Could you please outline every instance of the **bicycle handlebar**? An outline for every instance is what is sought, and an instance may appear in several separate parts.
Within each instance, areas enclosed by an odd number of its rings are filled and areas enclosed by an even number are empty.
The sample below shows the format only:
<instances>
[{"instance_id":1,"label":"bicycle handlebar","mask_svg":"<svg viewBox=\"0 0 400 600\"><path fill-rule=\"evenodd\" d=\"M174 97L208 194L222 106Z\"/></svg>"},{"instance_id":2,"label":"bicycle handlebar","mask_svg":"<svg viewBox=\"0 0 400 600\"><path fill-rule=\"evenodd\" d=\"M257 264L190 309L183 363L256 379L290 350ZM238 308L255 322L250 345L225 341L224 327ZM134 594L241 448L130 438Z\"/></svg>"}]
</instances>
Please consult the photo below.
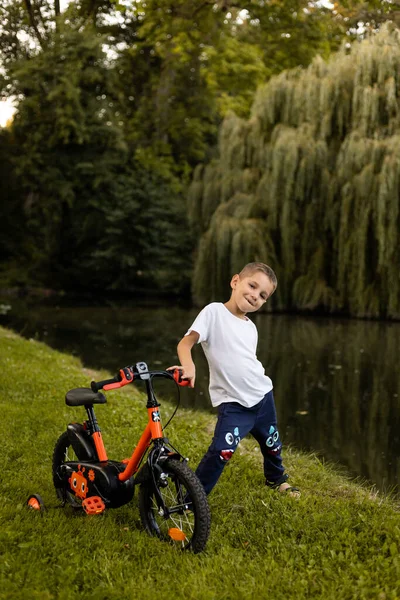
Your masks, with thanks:
<instances>
[{"instance_id":1,"label":"bicycle handlebar","mask_svg":"<svg viewBox=\"0 0 400 600\"><path fill-rule=\"evenodd\" d=\"M91 383L91 390L96 393L101 389L108 390L119 388L131 383L136 379L146 380L155 377L159 377L172 378L180 386L187 386L190 384L189 380L182 379L182 369L177 368L172 371L149 371L146 363L141 362L133 366L125 367L121 369L117 375L113 378L97 382L93 381Z\"/></svg>"},{"instance_id":2,"label":"bicycle handlebar","mask_svg":"<svg viewBox=\"0 0 400 600\"><path fill-rule=\"evenodd\" d=\"M91 388L93 392L97 393L99 390L103 389L104 386L115 383L117 382L116 378L112 378L112 379L105 380L97 382L93 381L91 383Z\"/></svg>"}]
</instances>

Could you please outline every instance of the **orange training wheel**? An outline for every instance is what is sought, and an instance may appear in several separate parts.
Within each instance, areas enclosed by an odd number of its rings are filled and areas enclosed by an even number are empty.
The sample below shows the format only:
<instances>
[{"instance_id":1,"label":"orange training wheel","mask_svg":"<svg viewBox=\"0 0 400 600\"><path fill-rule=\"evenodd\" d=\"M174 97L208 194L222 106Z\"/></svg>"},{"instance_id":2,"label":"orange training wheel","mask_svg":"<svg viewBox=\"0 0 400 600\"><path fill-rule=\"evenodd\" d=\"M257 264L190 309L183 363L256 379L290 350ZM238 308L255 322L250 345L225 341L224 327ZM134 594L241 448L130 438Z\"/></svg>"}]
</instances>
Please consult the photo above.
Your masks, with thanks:
<instances>
[{"instance_id":1,"label":"orange training wheel","mask_svg":"<svg viewBox=\"0 0 400 600\"><path fill-rule=\"evenodd\" d=\"M27 503L28 508L34 510L39 511L43 511L44 509L44 504L42 498L37 494L33 494L28 498Z\"/></svg>"}]
</instances>

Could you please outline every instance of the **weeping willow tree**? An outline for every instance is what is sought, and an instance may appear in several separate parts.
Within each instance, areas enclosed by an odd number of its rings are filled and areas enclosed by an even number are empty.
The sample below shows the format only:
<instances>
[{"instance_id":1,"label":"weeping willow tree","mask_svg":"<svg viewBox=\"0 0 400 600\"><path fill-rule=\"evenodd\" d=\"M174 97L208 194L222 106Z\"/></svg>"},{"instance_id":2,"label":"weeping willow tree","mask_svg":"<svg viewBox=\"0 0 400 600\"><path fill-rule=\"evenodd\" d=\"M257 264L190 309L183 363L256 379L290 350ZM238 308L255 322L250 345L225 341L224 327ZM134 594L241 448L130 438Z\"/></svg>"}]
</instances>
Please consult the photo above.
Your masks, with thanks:
<instances>
[{"instance_id":1,"label":"weeping willow tree","mask_svg":"<svg viewBox=\"0 0 400 600\"><path fill-rule=\"evenodd\" d=\"M219 135L218 158L209 164L197 166L189 192L189 218L199 240L193 283L193 292L196 303L201 304L224 295L229 277L248 261L259 260L269 263L278 274L279 287L270 304L270 309L324 310L366 317L400 318L400 235L399 195L400 189L400 31L388 24L380 32L349 48L345 46L327 63L317 57L308 68L283 72L258 90L249 121L230 113L222 124Z\"/></svg>"}]
</instances>

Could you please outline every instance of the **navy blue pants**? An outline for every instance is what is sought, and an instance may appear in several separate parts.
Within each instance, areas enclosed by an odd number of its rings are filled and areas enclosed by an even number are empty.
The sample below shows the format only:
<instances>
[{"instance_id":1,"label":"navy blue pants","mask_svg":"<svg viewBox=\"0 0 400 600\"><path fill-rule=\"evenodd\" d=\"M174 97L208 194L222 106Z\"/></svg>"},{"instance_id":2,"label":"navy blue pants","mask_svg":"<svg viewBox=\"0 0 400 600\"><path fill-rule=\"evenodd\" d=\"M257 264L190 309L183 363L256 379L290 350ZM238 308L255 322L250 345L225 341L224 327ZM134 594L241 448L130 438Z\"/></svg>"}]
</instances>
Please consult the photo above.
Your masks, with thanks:
<instances>
[{"instance_id":1,"label":"navy blue pants","mask_svg":"<svg viewBox=\"0 0 400 600\"><path fill-rule=\"evenodd\" d=\"M217 482L225 466L233 455L241 439L250 433L258 441L264 460L264 473L267 484L274 485L286 481L287 477L284 473L284 468L282 464L281 452L282 446L277 428L277 420L273 394L271 390L258 404L251 408L246 408L236 402L223 403L218 408L218 417L212 442L207 452L204 456L196 470L196 474L200 480L207 494L209 494Z\"/></svg>"}]
</instances>

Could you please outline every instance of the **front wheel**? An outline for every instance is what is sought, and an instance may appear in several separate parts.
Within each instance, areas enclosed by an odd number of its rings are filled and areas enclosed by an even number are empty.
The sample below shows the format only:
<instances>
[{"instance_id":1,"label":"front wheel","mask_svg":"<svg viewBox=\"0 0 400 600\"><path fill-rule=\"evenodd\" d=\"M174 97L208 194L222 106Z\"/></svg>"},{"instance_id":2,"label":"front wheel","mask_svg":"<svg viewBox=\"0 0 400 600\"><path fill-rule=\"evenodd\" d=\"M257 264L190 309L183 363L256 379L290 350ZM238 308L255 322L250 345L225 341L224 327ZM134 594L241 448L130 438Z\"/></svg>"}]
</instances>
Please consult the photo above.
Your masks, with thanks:
<instances>
[{"instance_id":1,"label":"front wheel","mask_svg":"<svg viewBox=\"0 0 400 600\"><path fill-rule=\"evenodd\" d=\"M139 499L139 507L142 524L149 534L174 543L179 548L191 550L195 553L201 552L205 547L209 536L211 518L207 498L203 487L197 477L187 464L173 459L168 459L162 465L163 474L161 475L159 489L167 510L164 514L163 508L158 505L152 480L148 480L140 486Z\"/></svg>"}]
</instances>

